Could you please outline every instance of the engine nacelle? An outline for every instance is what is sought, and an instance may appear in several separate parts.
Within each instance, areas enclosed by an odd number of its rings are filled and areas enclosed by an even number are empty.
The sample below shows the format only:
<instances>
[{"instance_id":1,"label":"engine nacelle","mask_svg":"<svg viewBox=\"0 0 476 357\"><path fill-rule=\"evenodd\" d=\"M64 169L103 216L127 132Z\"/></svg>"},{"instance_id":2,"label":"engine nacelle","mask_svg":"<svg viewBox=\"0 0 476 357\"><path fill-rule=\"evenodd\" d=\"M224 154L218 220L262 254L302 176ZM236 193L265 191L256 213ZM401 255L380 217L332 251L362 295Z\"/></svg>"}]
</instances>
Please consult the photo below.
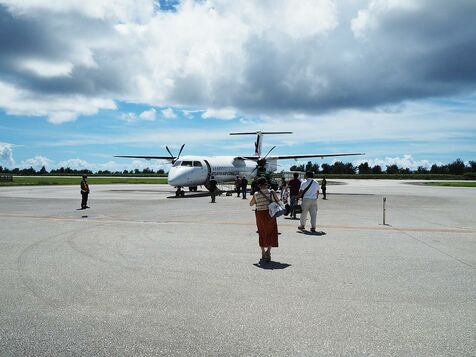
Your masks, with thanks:
<instances>
[{"instance_id":1,"label":"engine nacelle","mask_svg":"<svg viewBox=\"0 0 476 357\"><path fill-rule=\"evenodd\" d=\"M277 170L277 160L266 160L266 171L276 172Z\"/></svg>"}]
</instances>

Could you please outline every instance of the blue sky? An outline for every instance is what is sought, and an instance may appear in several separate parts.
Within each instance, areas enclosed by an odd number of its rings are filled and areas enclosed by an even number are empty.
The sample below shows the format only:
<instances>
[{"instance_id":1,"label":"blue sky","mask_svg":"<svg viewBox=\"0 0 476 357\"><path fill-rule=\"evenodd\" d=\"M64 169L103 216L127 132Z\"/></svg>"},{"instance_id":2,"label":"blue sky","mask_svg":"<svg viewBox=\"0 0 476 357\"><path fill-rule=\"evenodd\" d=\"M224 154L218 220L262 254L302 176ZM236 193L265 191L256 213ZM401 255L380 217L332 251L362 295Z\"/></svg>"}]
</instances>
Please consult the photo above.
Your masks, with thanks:
<instances>
[{"instance_id":1,"label":"blue sky","mask_svg":"<svg viewBox=\"0 0 476 357\"><path fill-rule=\"evenodd\" d=\"M361 160L380 165L393 164L413 168L460 159L476 161L476 64L475 1L436 2L427 0L408 1L376 0L356 2L351 0L249 1L147 1L117 0L110 2L83 1L49 2L0 0L0 104L0 165L11 167L45 166L50 169L61 166L94 169L168 168L164 162L118 159L114 155L166 155L165 144L176 151L185 142L184 154L223 155L251 154L254 137L234 137L227 134L234 131L293 131L292 135L265 137L265 149L277 144L274 153L289 154L351 152L366 152L365 157L342 160L357 163ZM282 162L283 170L297 162ZM319 163L333 161L315 159Z\"/></svg>"}]
</instances>

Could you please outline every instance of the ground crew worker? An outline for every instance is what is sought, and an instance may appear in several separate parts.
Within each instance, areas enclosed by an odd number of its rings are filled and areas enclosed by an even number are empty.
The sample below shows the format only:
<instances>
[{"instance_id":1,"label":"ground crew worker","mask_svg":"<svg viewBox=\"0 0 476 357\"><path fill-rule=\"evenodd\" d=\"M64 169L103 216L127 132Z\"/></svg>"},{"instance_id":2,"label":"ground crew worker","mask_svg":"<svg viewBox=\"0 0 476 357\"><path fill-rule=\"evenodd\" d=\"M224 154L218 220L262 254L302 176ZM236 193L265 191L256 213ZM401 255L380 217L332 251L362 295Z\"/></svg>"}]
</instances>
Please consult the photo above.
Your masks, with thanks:
<instances>
[{"instance_id":1,"label":"ground crew worker","mask_svg":"<svg viewBox=\"0 0 476 357\"><path fill-rule=\"evenodd\" d=\"M247 179L244 175L241 181L241 185L242 197L244 199L246 199L247 189L248 184L248 180Z\"/></svg>"},{"instance_id":2,"label":"ground crew worker","mask_svg":"<svg viewBox=\"0 0 476 357\"><path fill-rule=\"evenodd\" d=\"M209 190L211 194L211 202L209 203L216 203L215 201L218 189L217 188L217 182L214 177L215 176L211 176L211 178L209 182Z\"/></svg>"},{"instance_id":3,"label":"ground crew worker","mask_svg":"<svg viewBox=\"0 0 476 357\"><path fill-rule=\"evenodd\" d=\"M240 197L241 185L241 179L237 174L235 181L235 188L237 193L237 197Z\"/></svg>"},{"instance_id":4,"label":"ground crew worker","mask_svg":"<svg viewBox=\"0 0 476 357\"><path fill-rule=\"evenodd\" d=\"M89 192L90 192L88 183L87 182L87 175L83 175L82 178L81 185L80 183L82 199L81 204L81 209L85 209L90 208L87 204Z\"/></svg>"},{"instance_id":5,"label":"ground crew worker","mask_svg":"<svg viewBox=\"0 0 476 357\"><path fill-rule=\"evenodd\" d=\"M324 176L321 182L321 188L323 195L323 199L326 200L326 186L327 182L325 178Z\"/></svg>"}]
</instances>

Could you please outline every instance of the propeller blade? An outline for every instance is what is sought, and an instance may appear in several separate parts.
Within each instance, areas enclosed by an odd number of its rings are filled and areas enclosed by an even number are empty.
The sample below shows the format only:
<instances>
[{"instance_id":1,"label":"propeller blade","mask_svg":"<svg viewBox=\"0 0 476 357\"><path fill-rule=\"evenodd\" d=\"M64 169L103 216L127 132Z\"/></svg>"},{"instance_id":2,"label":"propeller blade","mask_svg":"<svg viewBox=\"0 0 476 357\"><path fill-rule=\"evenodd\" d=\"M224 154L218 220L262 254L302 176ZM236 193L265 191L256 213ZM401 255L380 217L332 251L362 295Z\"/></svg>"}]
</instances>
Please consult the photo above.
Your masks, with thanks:
<instances>
[{"instance_id":1,"label":"propeller blade","mask_svg":"<svg viewBox=\"0 0 476 357\"><path fill-rule=\"evenodd\" d=\"M181 153L182 153L183 147L184 149L185 144L184 143L181 147L177 156L177 160L179 158Z\"/></svg>"},{"instance_id":2,"label":"propeller blade","mask_svg":"<svg viewBox=\"0 0 476 357\"><path fill-rule=\"evenodd\" d=\"M166 149L168 153L169 153L172 158L173 160L174 158L174 156L169 149L167 145L166 148Z\"/></svg>"},{"instance_id":3,"label":"propeller blade","mask_svg":"<svg viewBox=\"0 0 476 357\"><path fill-rule=\"evenodd\" d=\"M273 150L277 147L275 146L273 146L264 157L263 159L267 159L266 158L271 152Z\"/></svg>"}]
</instances>

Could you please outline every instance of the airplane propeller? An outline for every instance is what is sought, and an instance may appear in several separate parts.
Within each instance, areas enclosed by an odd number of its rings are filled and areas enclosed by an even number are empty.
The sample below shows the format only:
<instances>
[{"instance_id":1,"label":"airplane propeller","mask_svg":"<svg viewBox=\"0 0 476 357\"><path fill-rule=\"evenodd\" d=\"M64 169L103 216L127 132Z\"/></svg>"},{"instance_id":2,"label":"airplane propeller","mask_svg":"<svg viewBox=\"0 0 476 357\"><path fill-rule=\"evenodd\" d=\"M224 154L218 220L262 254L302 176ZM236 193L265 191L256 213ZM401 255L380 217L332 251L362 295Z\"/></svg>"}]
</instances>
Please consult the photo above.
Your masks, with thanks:
<instances>
[{"instance_id":1,"label":"airplane propeller","mask_svg":"<svg viewBox=\"0 0 476 357\"><path fill-rule=\"evenodd\" d=\"M178 154L177 157L174 156L168 147L167 145L166 148L166 149L168 153L169 153L172 158L171 162L172 162L173 165L179 158L185 145L186 144L183 144L180 149Z\"/></svg>"},{"instance_id":2,"label":"airplane propeller","mask_svg":"<svg viewBox=\"0 0 476 357\"><path fill-rule=\"evenodd\" d=\"M256 170L258 170L259 167L264 168L266 164L266 159L271 152L277 147L275 146L273 146L264 157L260 158L257 160L257 164L256 166L250 174L252 176Z\"/></svg>"}]
</instances>

